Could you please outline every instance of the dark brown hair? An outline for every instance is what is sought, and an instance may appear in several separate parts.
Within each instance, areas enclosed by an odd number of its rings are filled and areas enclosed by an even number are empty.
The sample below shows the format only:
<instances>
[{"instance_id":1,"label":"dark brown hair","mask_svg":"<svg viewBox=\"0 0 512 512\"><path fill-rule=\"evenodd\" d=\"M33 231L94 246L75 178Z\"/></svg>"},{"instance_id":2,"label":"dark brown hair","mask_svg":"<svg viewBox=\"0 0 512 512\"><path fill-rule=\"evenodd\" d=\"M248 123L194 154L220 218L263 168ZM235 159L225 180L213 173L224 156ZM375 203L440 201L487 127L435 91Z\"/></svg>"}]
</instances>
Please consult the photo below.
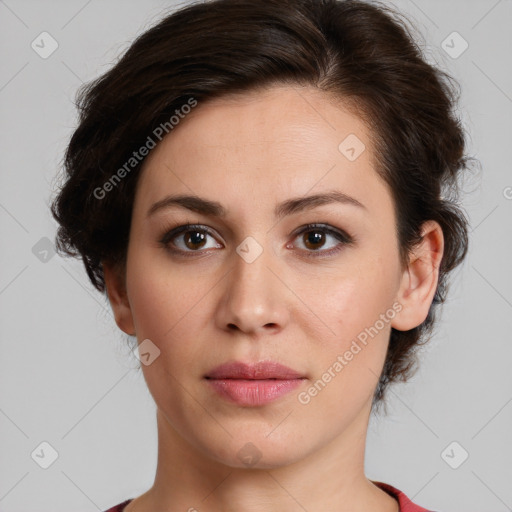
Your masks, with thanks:
<instances>
[{"instance_id":1,"label":"dark brown hair","mask_svg":"<svg viewBox=\"0 0 512 512\"><path fill-rule=\"evenodd\" d=\"M437 290L427 318L420 326L405 332L392 329L387 357L374 397L373 406L382 401L389 383L408 379L416 369L416 350L432 333L435 306L445 301L448 273L462 261L468 249L467 218L457 202L459 173L468 167L469 158L464 155L465 135L453 109L458 99L453 78L427 62L402 16L381 4L350 0L214 0L194 3L172 13L135 40L113 68L98 79L83 86L77 97L79 123L65 152L65 181L50 208L59 225L56 247L61 254L82 257L90 281L100 292L105 292L102 261L117 264L124 272L134 195L143 158L113 184L112 177L146 142L151 134L192 99L200 105L209 99L254 90L275 84L310 85L335 96L350 107L370 126L376 170L389 185L394 201L401 261L404 266L411 248L420 240L421 223L432 218L441 225L444 235L444 249ZM109 192L98 198L97 190L110 180Z\"/></svg>"}]
</instances>

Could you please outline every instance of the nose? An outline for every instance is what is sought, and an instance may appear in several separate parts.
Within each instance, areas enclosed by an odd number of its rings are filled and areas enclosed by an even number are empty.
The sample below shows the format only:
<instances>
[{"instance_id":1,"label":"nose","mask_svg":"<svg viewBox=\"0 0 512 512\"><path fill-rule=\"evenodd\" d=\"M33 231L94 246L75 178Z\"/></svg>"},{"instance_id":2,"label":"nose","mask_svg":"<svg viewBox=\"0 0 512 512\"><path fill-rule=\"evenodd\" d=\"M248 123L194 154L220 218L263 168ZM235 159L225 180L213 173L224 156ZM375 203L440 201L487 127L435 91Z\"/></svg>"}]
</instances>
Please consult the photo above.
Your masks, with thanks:
<instances>
[{"instance_id":1,"label":"nose","mask_svg":"<svg viewBox=\"0 0 512 512\"><path fill-rule=\"evenodd\" d=\"M239 331L254 336L258 336L280 332L288 322L289 312L288 302L291 294L279 278L278 265L273 261L271 251L264 251L253 261L244 258L237 253L233 254L232 270L228 272L223 281L222 294L216 312L216 323L219 328L226 331Z\"/></svg>"}]
</instances>

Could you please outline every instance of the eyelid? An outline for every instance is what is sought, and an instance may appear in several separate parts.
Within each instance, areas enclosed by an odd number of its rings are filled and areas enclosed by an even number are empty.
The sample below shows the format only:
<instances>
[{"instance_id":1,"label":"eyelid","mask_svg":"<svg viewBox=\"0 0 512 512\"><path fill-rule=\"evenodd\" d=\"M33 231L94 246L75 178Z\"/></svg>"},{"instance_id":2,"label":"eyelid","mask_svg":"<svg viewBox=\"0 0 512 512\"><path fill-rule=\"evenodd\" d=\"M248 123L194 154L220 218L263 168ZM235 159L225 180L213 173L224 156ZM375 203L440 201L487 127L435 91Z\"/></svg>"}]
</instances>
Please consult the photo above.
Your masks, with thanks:
<instances>
[{"instance_id":1,"label":"eyelid","mask_svg":"<svg viewBox=\"0 0 512 512\"><path fill-rule=\"evenodd\" d=\"M172 239L183 233L188 231L192 231L195 229L199 231L203 231L208 234L214 238L217 238L211 227L202 224L190 223L184 223L186 224L181 224L174 228L167 229L162 236L159 241L165 245L169 243ZM192 252L199 252L197 251L189 251Z\"/></svg>"},{"instance_id":2,"label":"eyelid","mask_svg":"<svg viewBox=\"0 0 512 512\"><path fill-rule=\"evenodd\" d=\"M322 231L332 236L338 240L338 244L330 249L309 250L301 249L298 251L300 257L320 259L334 256L348 246L352 246L355 242L355 237L354 237L345 231L326 223L311 223L300 227L300 228L294 232L294 240L303 233L314 231Z\"/></svg>"},{"instance_id":3,"label":"eyelid","mask_svg":"<svg viewBox=\"0 0 512 512\"><path fill-rule=\"evenodd\" d=\"M302 249L298 250L308 257L327 257L341 250L340 245L343 246L353 245L356 240L355 237L343 230L335 227L327 223L311 223L300 226L290 235L294 240L300 235L306 232L316 230L323 231L338 239L339 243L336 247L325 250L310 251ZM173 228L167 229L159 241L166 249L173 253L186 256L199 255L208 253L211 249L192 251L194 250L186 251L170 247L170 241L185 232L196 230L205 232L218 242L217 237L212 228L204 224L190 223L185 223Z\"/></svg>"},{"instance_id":4,"label":"eyelid","mask_svg":"<svg viewBox=\"0 0 512 512\"><path fill-rule=\"evenodd\" d=\"M337 237L342 241L347 244L352 243L356 240L354 237L345 231L326 223L310 223L302 226L292 233L292 236L297 236L307 231L322 230L333 235Z\"/></svg>"}]
</instances>

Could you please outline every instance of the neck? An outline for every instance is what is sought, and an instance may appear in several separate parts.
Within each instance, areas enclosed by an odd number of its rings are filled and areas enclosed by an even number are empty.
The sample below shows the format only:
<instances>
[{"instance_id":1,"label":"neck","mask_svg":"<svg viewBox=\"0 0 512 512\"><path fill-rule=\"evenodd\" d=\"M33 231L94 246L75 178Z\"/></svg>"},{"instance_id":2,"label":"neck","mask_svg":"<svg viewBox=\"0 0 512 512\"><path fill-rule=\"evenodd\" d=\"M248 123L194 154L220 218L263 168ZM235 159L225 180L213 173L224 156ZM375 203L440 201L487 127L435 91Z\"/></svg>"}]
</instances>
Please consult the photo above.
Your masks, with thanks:
<instances>
[{"instance_id":1,"label":"neck","mask_svg":"<svg viewBox=\"0 0 512 512\"><path fill-rule=\"evenodd\" d=\"M158 463L153 487L126 508L126 512L141 512L160 509L169 511L208 512L232 511L257 512L276 512L284 510L302 512L338 511L365 512L370 509L376 512L398 512L398 502L366 478L364 472L364 460L366 437L370 407L366 407L345 432L308 456L290 464L276 467L231 467L209 457L197 447L191 445L176 431L161 412L157 411L158 441Z\"/></svg>"}]
</instances>

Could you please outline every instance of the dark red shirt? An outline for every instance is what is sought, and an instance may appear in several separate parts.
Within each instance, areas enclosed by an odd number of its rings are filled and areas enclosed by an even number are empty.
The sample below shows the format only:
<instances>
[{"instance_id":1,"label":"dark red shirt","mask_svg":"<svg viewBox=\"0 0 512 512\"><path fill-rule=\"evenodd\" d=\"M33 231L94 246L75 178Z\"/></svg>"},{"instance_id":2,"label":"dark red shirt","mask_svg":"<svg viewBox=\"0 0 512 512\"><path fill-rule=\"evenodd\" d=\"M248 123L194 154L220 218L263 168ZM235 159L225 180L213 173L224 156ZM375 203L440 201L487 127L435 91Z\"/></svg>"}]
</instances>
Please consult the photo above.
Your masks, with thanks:
<instances>
[{"instance_id":1,"label":"dark red shirt","mask_svg":"<svg viewBox=\"0 0 512 512\"><path fill-rule=\"evenodd\" d=\"M399 504L400 512L431 512L426 509L418 505L413 503L404 493L392 486L388 484L381 482L371 481L376 485L383 490L398 500ZM122 512L124 509L133 499L129 499L107 510L106 512Z\"/></svg>"}]
</instances>

